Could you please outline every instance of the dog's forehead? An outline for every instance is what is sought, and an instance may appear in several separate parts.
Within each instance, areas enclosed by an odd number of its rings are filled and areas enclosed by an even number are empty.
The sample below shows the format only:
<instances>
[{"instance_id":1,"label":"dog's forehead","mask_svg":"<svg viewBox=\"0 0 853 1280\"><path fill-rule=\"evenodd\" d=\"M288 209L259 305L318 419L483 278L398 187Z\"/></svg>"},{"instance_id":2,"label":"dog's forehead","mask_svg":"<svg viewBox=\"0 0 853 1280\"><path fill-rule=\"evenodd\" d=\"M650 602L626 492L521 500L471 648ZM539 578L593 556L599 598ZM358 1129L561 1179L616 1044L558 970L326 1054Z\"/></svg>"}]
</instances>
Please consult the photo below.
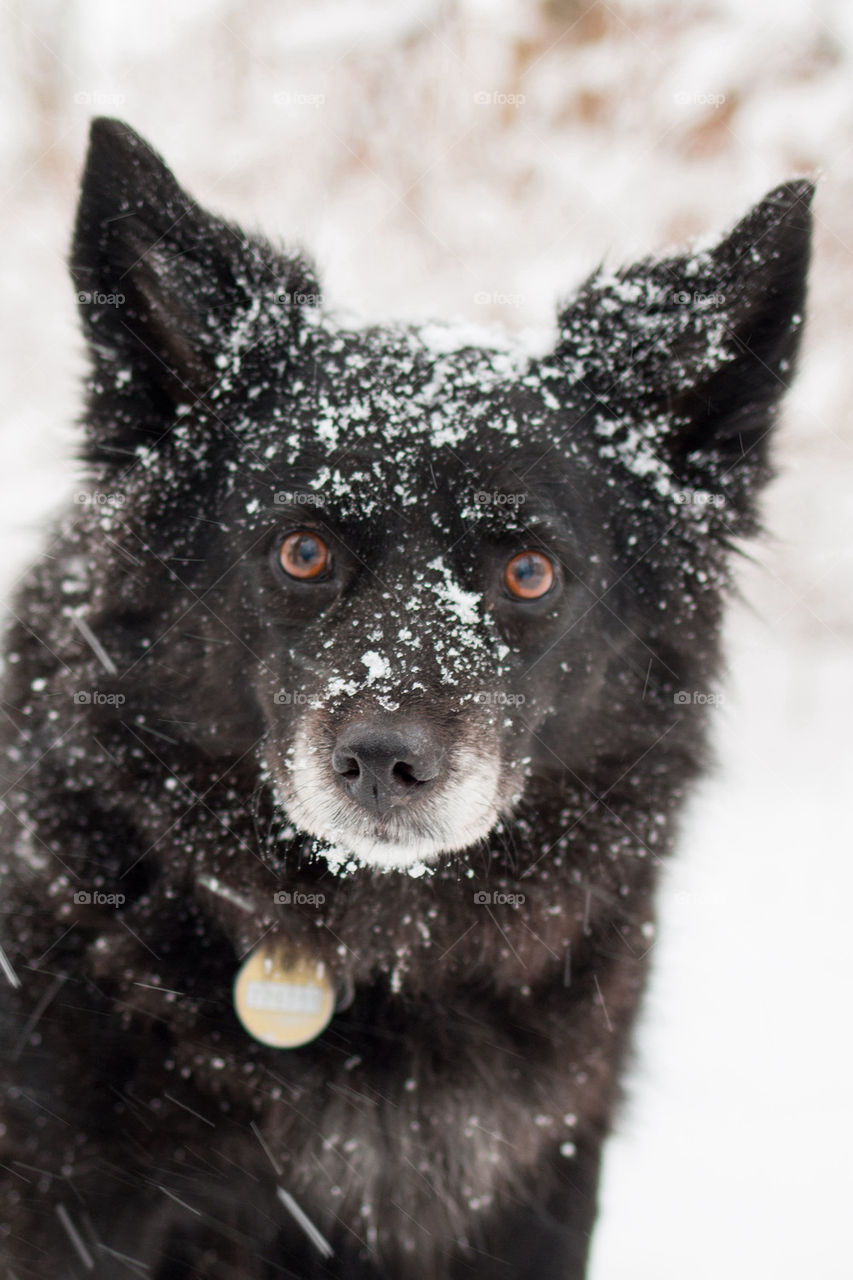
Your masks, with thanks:
<instances>
[{"instance_id":1,"label":"dog's forehead","mask_svg":"<svg viewBox=\"0 0 853 1280\"><path fill-rule=\"evenodd\" d=\"M496 450L510 453L546 421L555 408L526 351L507 342L499 346L494 334L467 326L423 325L419 327L313 331L295 381L289 389L290 401L288 446L295 453L315 450L319 443L328 459L337 452L363 455L413 477L432 456L456 452L470 465L481 454L493 460Z\"/></svg>"},{"instance_id":2,"label":"dog's forehead","mask_svg":"<svg viewBox=\"0 0 853 1280\"><path fill-rule=\"evenodd\" d=\"M390 547L415 543L424 555L443 537L459 538L461 530L503 536L519 531L520 513L552 506L555 485L564 493L576 488L581 436L570 428L579 415L558 394L558 371L534 352L489 331L456 325L386 326L370 329L337 329L317 321L307 330L298 352L262 401L256 399L240 425L240 476L257 475L260 500L272 484L276 502L307 515L313 508L351 528L364 523Z\"/></svg>"}]
</instances>

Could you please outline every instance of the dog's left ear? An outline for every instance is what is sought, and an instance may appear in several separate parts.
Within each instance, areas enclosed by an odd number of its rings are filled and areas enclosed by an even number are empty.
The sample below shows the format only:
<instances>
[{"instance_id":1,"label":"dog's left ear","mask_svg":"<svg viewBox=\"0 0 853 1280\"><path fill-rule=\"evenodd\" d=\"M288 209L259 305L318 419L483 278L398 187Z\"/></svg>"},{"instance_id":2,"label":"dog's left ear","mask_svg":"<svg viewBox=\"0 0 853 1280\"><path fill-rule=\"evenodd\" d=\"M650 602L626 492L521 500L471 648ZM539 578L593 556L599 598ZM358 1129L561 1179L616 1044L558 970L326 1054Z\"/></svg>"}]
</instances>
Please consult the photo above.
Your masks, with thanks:
<instances>
[{"instance_id":1,"label":"dog's left ear","mask_svg":"<svg viewBox=\"0 0 853 1280\"><path fill-rule=\"evenodd\" d=\"M707 249L640 262L611 275L598 271L562 311L557 358L567 377L594 398L593 416L603 434L619 442L620 425L642 436L645 446L685 482L714 488L723 474L739 473L732 485L746 500L768 473L767 438L777 403L790 382L800 341L810 249L812 184L803 180L786 183L769 192L723 239Z\"/></svg>"},{"instance_id":2,"label":"dog's left ear","mask_svg":"<svg viewBox=\"0 0 853 1280\"><path fill-rule=\"evenodd\" d=\"M228 392L229 378L240 361L243 384L265 373L295 340L304 313L320 295L311 267L300 255L280 255L271 245L203 209L182 189L160 156L121 120L97 119L92 125L72 248L71 271L94 367L92 407L98 449L123 442L108 437L131 435L119 422L133 419L135 433L164 439L177 405L214 400Z\"/></svg>"}]
</instances>

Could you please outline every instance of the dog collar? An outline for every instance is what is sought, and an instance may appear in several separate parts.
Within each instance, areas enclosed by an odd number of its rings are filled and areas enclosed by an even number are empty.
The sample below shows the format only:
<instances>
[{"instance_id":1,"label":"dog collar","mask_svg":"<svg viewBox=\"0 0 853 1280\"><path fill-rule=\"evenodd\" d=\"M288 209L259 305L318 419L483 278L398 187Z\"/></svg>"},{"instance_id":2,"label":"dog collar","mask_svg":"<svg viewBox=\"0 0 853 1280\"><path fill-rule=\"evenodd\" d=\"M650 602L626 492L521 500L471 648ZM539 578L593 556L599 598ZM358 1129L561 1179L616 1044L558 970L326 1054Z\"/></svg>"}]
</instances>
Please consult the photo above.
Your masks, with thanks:
<instances>
[{"instance_id":1,"label":"dog collar","mask_svg":"<svg viewBox=\"0 0 853 1280\"><path fill-rule=\"evenodd\" d=\"M295 1048L310 1042L320 1035L330 1021L335 1009L335 990L324 963L304 953L291 957L287 963L282 963L273 948L259 945L248 957L238 971L233 988L234 1007L240 1021L248 1033L261 1043L277 1048Z\"/></svg>"}]
</instances>

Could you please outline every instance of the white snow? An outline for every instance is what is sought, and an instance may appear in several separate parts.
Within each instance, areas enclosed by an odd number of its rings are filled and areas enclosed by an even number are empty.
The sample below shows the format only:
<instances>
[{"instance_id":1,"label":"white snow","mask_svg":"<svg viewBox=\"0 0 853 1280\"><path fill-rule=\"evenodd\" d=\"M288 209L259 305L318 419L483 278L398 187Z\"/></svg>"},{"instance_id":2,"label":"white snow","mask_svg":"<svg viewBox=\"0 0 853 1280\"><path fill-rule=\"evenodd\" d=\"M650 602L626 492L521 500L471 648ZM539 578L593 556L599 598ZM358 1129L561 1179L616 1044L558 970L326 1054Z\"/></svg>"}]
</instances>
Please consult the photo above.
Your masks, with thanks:
<instances>
[{"instance_id":1,"label":"white snow","mask_svg":"<svg viewBox=\"0 0 853 1280\"><path fill-rule=\"evenodd\" d=\"M361 658L361 662L367 669L367 674L364 684L371 685L381 679L388 677L391 669L389 660L375 651L366 651Z\"/></svg>"},{"instance_id":2,"label":"white snow","mask_svg":"<svg viewBox=\"0 0 853 1280\"><path fill-rule=\"evenodd\" d=\"M475 625L481 617L481 599L475 592L465 592L453 578L451 572L440 557L429 563L428 568L436 570L442 577L442 583L432 585L431 590L440 602L443 602L462 624Z\"/></svg>"}]
</instances>

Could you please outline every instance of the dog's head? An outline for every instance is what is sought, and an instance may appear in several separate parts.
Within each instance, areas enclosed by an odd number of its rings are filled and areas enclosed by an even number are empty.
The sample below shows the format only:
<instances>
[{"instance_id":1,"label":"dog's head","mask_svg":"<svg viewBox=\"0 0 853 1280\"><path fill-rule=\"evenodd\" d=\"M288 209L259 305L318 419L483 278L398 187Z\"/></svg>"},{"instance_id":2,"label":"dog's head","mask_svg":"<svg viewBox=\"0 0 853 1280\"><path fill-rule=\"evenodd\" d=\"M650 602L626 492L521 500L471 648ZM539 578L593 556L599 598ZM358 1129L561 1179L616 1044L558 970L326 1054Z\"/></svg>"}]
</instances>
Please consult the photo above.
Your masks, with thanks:
<instances>
[{"instance_id":1,"label":"dog's head","mask_svg":"<svg viewBox=\"0 0 853 1280\"><path fill-rule=\"evenodd\" d=\"M713 667L725 555L732 540L755 527L755 496L768 471L767 433L797 353L808 255L810 185L797 181L775 189L715 246L594 274L564 306L550 350L528 353L460 326L351 328L331 320L310 266L204 211L183 192L161 160L126 125L98 120L93 129L71 264L94 363L89 400L87 457L100 490L122 496L95 521L130 558L107 555L93 595L140 700L212 755L255 758L294 828L366 863L400 867L473 846L511 811L537 773L567 773L591 786L615 779L689 714Z\"/></svg>"}]
</instances>

